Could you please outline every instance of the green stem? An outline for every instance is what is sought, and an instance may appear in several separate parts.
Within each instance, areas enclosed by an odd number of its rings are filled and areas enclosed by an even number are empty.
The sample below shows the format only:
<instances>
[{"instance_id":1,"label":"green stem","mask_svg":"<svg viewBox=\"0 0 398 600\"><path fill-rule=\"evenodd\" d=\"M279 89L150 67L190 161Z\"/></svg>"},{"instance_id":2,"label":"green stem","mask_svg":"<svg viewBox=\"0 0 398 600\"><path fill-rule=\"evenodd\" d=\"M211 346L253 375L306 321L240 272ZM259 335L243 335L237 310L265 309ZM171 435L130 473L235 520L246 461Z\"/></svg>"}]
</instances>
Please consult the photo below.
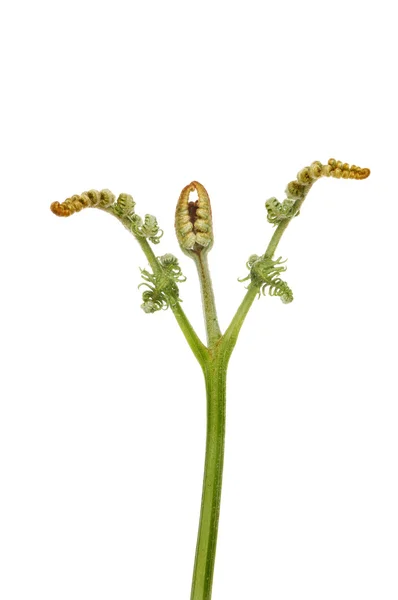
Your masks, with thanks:
<instances>
[{"instance_id":1,"label":"green stem","mask_svg":"<svg viewBox=\"0 0 398 600\"><path fill-rule=\"evenodd\" d=\"M287 228L292 218L280 222L277 227L271 239L265 252L264 256L268 258L272 258L275 252L281 238L283 234ZM301 198L297 199L294 205L294 214L298 214L307 195L312 186L313 185L308 185L305 192Z\"/></svg>"},{"instance_id":2,"label":"green stem","mask_svg":"<svg viewBox=\"0 0 398 600\"><path fill-rule=\"evenodd\" d=\"M245 295L232 320L223 337L222 343L225 347L226 355L229 359L236 344L240 330L254 300L259 292L258 288L251 283Z\"/></svg>"},{"instance_id":3,"label":"green stem","mask_svg":"<svg viewBox=\"0 0 398 600\"><path fill-rule=\"evenodd\" d=\"M207 340L209 348L213 347L216 342L221 338L221 333L218 321L214 293L207 258L207 253L202 251L192 255L194 259L198 272L201 288L204 317L206 330Z\"/></svg>"},{"instance_id":4,"label":"green stem","mask_svg":"<svg viewBox=\"0 0 398 600\"><path fill-rule=\"evenodd\" d=\"M206 347L202 342L196 333L181 306L180 303L176 303L171 309L182 332L195 356L203 369L208 356L208 351ZM135 234L131 230L129 219L118 217L111 209L105 209L105 211L114 216L132 233L139 244L147 259L150 266L155 274L161 272L161 266L146 238Z\"/></svg>"},{"instance_id":5,"label":"green stem","mask_svg":"<svg viewBox=\"0 0 398 600\"><path fill-rule=\"evenodd\" d=\"M200 518L191 593L191 600L207 600L211 599L220 509L224 452L226 401L226 377L228 360L220 345L215 355L208 361L207 366L204 370L207 400L207 423L206 450Z\"/></svg>"},{"instance_id":6,"label":"green stem","mask_svg":"<svg viewBox=\"0 0 398 600\"><path fill-rule=\"evenodd\" d=\"M268 258L272 258L275 252L281 238L287 227L290 222L290 219L285 219L287 220L281 222L277 227L269 243L265 252L264 256Z\"/></svg>"},{"instance_id":7,"label":"green stem","mask_svg":"<svg viewBox=\"0 0 398 600\"><path fill-rule=\"evenodd\" d=\"M209 352L196 333L182 308L180 303L178 302L171 307L171 308L178 324L188 343L195 356L203 369ZM143 251L154 273L160 272L161 268L160 264L146 238L139 236L135 236Z\"/></svg>"},{"instance_id":8,"label":"green stem","mask_svg":"<svg viewBox=\"0 0 398 600\"><path fill-rule=\"evenodd\" d=\"M259 291L258 287L251 282L247 291L231 322L224 335L223 342L225 344L228 357L230 356L236 344L240 330L256 296L258 295ZM280 223L277 227L269 243L264 255L265 257L272 258L272 257L281 238L288 225L289 219Z\"/></svg>"},{"instance_id":9,"label":"green stem","mask_svg":"<svg viewBox=\"0 0 398 600\"><path fill-rule=\"evenodd\" d=\"M196 333L182 308L179 302L174 305L171 308L178 324L188 343L192 351L202 368L204 370L206 362L208 359L208 350Z\"/></svg>"},{"instance_id":10,"label":"green stem","mask_svg":"<svg viewBox=\"0 0 398 600\"><path fill-rule=\"evenodd\" d=\"M161 272L161 266L152 249L145 237L138 236L134 236L144 253L152 269L155 274Z\"/></svg>"},{"instance_id":11,"label":"green stem","mask_svg":"<svg viewBox=\"0 0 398 600\"><path fill-rule=\"evenodd\" d=\"M210 600L211 598L220 508L224 454L226 399L226 379L228 362L236 343L242 325L259 290L257 286L251 283L228 329L222 337L218 324L212 287L206 256L198 256L196 262L201 283L205 320L209 346L213 348L204 371L207 397L207 427L205 463L201 510L192 586L191 600ZM272 257L289 221L279 224L264 255Z\"/></svg>"},{"instance_id":12,"label":"green stem","mask_svg":"<svg viewBox=\"0 0 398 600\"><path fill-rule=\"evenodd\" d=\"M258 288L251 283L246 294L243 299L229 326L224 335L224 342L227 348L228 356L229 357L236 343L240 330L254 300L259 291ZM272 258L281 239L291 220L292 219L287 219L279 223L274 232L264 254L264 257ZM296 201L295 206L295 212L297 213L300 209L305 199L305 196Z\"/></svg>"}]
</instances>

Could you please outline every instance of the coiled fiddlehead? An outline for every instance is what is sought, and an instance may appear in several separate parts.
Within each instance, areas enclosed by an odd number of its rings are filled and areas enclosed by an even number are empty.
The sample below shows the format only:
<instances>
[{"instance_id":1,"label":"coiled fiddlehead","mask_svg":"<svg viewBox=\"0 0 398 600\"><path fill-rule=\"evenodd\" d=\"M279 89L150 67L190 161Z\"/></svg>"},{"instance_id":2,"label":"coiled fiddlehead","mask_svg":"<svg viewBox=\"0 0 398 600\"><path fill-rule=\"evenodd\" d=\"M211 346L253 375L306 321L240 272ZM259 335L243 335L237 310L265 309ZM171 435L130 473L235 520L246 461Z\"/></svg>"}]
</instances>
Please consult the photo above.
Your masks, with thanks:
<instances>
[{"instance_id":1,"label":"coiled fiddlehead","mask_svg":"<svg viewBox=\"0 0 398 600\"><path fill-rule=\"evenodd\" d=\"M163 230L159 228L156 217L152 215L147 214L144 221L136 214L131 220L131 230L136 236L148 238L153 244L158 244L163 234Z\"/></svg>"},{"instance_id":2,"label":"coiled fiddlehead","mask_svg":"<svg viewBox=\"0 0 398 600\"><path fill-rule=\"evenodd\" d=\"M158 244L164 232L159 227L155 216L146 214L143 222L141 217L135 213L135 203L131 195L125 194L120 194L116 203L113 205L112 210L113 214L119 218L125 226L128 229L137 237L141 237L148 238L153 244Z\"/></svg>"},{"instance_id":3,"label":"coiled fiddlehead","mask_svg":"<svg viewBox=\"0 0 398 600\"><path fill-rule=\"evenodd\" d=\"M158 273L151 273L145 269L141 269L141 274L144 281L139 287L144 286L147 288L143 293L143 303L140 307L147 313L153 313L161 310L165 310L170 306L174 306L177 302L181 302L179 295L179 290L177 283L185 281L186 277L182 273L176 257L171 254L166 254L158 258L161 269Z\"/></svg>"},{"instance_id":4,"label":"coiled fiddlehead","mask_svg":"<svg viewBox=\"0 0 398 600\"><path fill-rule=\"evenodd\" d=\"M277 260L270 259L264 256L252 255L247 262L246 265L250 272L247 277L239 279L239 281L246 281L250 279L252 283L259 289L259 294L266 295L266 291L271 296L276 296L280 297L283 303L289 303L293 301L293 293L287 284L279 277L280 273L286 271L286 267L284 266L284 262L280 256Z\"/></svg>"},{"instance_id":5,"label":"coiled fiddlehead","mask_svg":"<svg viewBox=\"0 0 398 600\"><path fill-rule=\"evenodd\" d=\"M187 279L182 273L180 265L179 267L178 259L172 254L168 253L158 258L158 259L163 268L168 274L175 282L183 282Z\"/></svg>"},{"instance_id":6,"label":"coiled fiddlehead","mask_svg":"<svg viewBox=\"0 0 398 600\"><path fill-rule=\"evenodd\" d=\"M50 207L51 211L58 216L67 217L77 212L79 212L84 208L96 207L97 208L107 209L113 205L115 201L115 196L107 189L99 191L95 190L91 190L87 192L84 192L80 195L75 195L67 199L63 203L53 202Z\"/></svg>"},{"instance_id":7,"label":"coiled fiddlehead","mask_svg":"<svg viewBox=\"0 0 398 600\"><path fill-rule=\"evenodd\" d=\"M153 244L158 244L164 232L159 227L155 216L147 214L143 220L140 216L135 213L135 202L131 195L123 193L118 196L117 201L113 193L106 189L101 191L93 190L84 192L80 195L75 195L61 203L57 202L52 203L50 207L53 213L57 215L66 217L80 211L84 208L99 208L114 215L121 221L123 225L137 237L141 237L148 238Z\"/></svg>"},{"instance_id":8,"label":"coiled fiddlehead","mask_svg":"<svg viewBox=\"0 0 398 600\"><path fill-rule=\"evenodd\" d=\"M313 162L310 166L303 169L297 174L297 179L288 183L285 193L287 197L281 204L276 198L272 198L266 201L267 219L270 223L276 225L288 219L291 219L299 214L298 205L301 205L315 181L323 177L328 177L359 180L367 178L370 174L370 170L338 161L332 158L324 165L318 161Z\"/></svg>"},{"instance_id":9,"label":"coiled fiddlehead","mask_svg":"<svg viewBox=\"0 0 398 600\"><path fill-rule=\"evenodd\" d=\"M265 202L265 206L267 211L267 221L275 225L283 220L290 219L295 216L294 208L295 200L289 199L285 199L282 204L275 198L271 198Z\"/></svg>"},{"instance_id":10,"label":"coiled fiddlehead","mask_svg":"<svg viewBox=\"0 0 398 600\"><path fill-rule=\"evenodd\" d=\"M132 218L134 215L135 202L132 196L124 193L119 195L119 196L116 202L113 206L113 213L120 218Z\"/></svg>"}]
</instances>

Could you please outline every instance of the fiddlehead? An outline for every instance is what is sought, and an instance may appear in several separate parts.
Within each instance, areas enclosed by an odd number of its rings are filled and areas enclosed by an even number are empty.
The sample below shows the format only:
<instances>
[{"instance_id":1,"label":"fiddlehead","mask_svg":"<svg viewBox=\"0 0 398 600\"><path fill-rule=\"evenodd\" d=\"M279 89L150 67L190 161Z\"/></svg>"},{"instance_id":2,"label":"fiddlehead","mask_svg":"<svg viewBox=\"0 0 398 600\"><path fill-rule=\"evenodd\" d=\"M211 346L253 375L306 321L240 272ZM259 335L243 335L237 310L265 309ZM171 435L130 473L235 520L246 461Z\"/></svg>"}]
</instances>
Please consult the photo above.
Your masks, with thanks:
<instances>
[{"instance_id":1,"label":"fiddlehead","mask_svg":"<svg viewBox=\"0 0 398 600\"><path fill-rule=\"evenodd\" d=\"M295 200L290 199L286 199L281 203L275 198L271 198L266 201L265 205L267 212L267 221L275 225L283 220L290 219L298 214L294 212L294 208Z\"/></svg>"},{"instance_id":2,"label":"fiddlehead","mask_svg":"<svg viewBox=\"0 0 398 600\"><path fill-rule=\"evenodd\" d=\"M115 201L115 196L109 190L105 189L100 191L95 190L91 190L87 192L84 192L80 195L74 195L61 203L57 202L53 202L50 207L51 211L57 216L66 217L70 216L75 213L80 211L84 208L99 208L106 209L112 206Z\"/></svg>"},{"instance_id":3,"label":"fiddlehead","mask_svg":"<svg viewBox=\"0 0 398 600\"><path fill-rule=\"evenodd\" d=\"M153 244L158 244L164 232L159 228L156 217L152 215L146 214L144 222L138 215L134 215L131 219L131 230L134 235L141 237L148 238Z\"/></svg>"},{"instance_id":4,"label":"fiddlehead","mask_svg":"<svg viewBox=\"0 0 398 600\"><path fill-rule=\"evenodd\" d=\"M84 208L99 208L108 212L118 218L127 229L137 237L146 238L154 244L158 244L164 232L159 227L155 216L147 214L143 220L140 216L135 213L135 202L131 195L123 193L118 196L117 201L113 193L106 189L101 191L93 190L84 192L80 195L75 195L61 203L57 202L52 203L50 207L53 213L59 216L66 217L80 211Z\"/></svg>"},{"instance_id":5,"label":"fiddlehead","mask_svg":"<svg viewBox=\"0 0 398 600\"><path fill-rule=\"evenodd\" d=\"M239 279L239 281L245 281L250 280L253 285L258 288L260 294L266 295L266 291L271 296L276 296L280 297L283 303L289 303L293 301L293 294L287 283L282 280L279 275L286 270L284 262L280 256L277 260L273 260L264 256L252 255L247 262L246 265L250 272L247 277Z\"/></svg>"},{"instance_id":6,"label":"fiddlehead","mask_svg":"<svg viewBox=\"0 0 398 600\"><path fill-rule=\"evenodd\" d=\"M147 313L153 313L162 310L166 310L169 306L173 306L177 303L181 301L177 284L186 280L181 271L177 258L170 254L166 254L158 258L161 268L157 273L153 273L141 268L141 275L144 280L138 287L145 286L146 288L143 293L143 303L140 307Z\"/></svg>"},{"instance_id":7,"label":"fiddlehead","mask_svg":"<svg viewBox=\"0 0 398 600\"><path fill-rule=\"evenodd\" d=\"M370 170L366 168L361 168L355 165L350 166L348 163L343 163L334 159L329 159L327 166L318 161L313 162L310 166L303 169L297 174L297 179L290 182L285 191L287 197L281 204L276 198L272 198L266 201L265 205L267 212L267 220L275 226L282 222L291 219L299 214L299 208L315 181L323 177L331 177L339 179L355 179L359 180L367 178L370 174Z\"/></svg>"},{"instance_id":8,"label":"fiddlehead","mask_svg":"<svg viewBox=\"0 0 398 600\"><path fill-rule=\"evenodd\" d=\"M121 193L117 198L108 190L97 191L91 190L78 196L73 196L62 203L54 202L51 206L52 212L59 216L69 216L85 208L99 208L114 215L136 238L146 238L154 244L158 244L164 232L159 228L156 217L148 214L143 219L135 213L135 202L130 194ZM182 274L177 258L170 253L157 258L149 253L148 257L154 272L150 272L146 270L140 270L144 281L139 287L144 286L142 307L145 312L150 313L173 306L180 301L178 284L186 279Z\"/></svg>"},{"instance_id":9,"label":"fiddlehead","mask_svg":"<svg viewBox=\"0 0 398 600\"><path fill-rule=\"evenodd\" d=\"M179 267L178 259L172 254L168 253L164 255L157 258L158 259L163 268L168 274L175 282L183 282L187 279L182 273L180 265Z\"/></svg>"},{"instance_id":10,"label":"fiddlehead","mask_svg":"<svg viewBox=\"0 0 398 600\"><path fill-rule=\"evenodd\" d=\"M293 301L293 293L283 280L278 276L285 269L280 258L275 261L272 257L282 234L291 219L299 214L300 208L313 184L322 177L329 177L360 180L368 177L370 173L369 169L330 159L326 166L318 161L313 162L310 166L303 169L297 174L297 179L290 182L286 189L286 199L281 203L275 198L271 198L265 202L267 213L267 220L274 225L278 226L264 255L260 257L253 255L247 263L250 273L244 280L251 279L252 284L259 288L263 294L267 290L270 295L278 295L285 303Z\"/></svg>"},{"instance_id":11,"label":"fiddlehead","mask_svg":"<svg viewBox=\"0 0 398 600\"><path fill-rule=\"evenodd\" d=\"M136 204L132 196L124 193L119 195L119 196L116 202L113 206L113 213L120 218L133 218L135 213L134 209Z\"/></svg>"}]
</instances>

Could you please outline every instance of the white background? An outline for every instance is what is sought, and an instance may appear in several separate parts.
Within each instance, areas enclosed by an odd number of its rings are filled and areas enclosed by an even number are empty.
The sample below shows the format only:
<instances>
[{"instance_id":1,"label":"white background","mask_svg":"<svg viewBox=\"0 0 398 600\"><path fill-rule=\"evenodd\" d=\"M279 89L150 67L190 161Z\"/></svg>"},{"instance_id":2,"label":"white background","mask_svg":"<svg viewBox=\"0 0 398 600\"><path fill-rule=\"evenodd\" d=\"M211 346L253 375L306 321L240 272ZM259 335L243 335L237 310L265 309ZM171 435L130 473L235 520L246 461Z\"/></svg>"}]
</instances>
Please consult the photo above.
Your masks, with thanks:
<instances>
[{"instance_id":1,"label":"white background","mask_svg":"<svg viewBox=\"0 0 398 600\"><path fill-rule=\"evenodd\" d=\"M1 244L0 597L4 600L186 600L189 596L200 501L205 432L205 402L202 375L169 311L147 316L140 310L139 269L147 264L134 240L116 220L99 211L87 210L69 219L57 219L49 210L50 203L91 188L133 193L139 214L154 213L166 232L155 253L180 253L173 232L174 208L180 190L194 178L205 184L212 201L216 241L210 259L221 324L225 328L244 294L244 286L235 280L246 273L245 262L251 253L262 253L273 229L265 220L264 201L272 195L282 200L284 188L302 166L331 157L372 169L368 181L321 180L311 192L299 217L291 224L277 251L289 261L286 276L296 298L290 306L268 296L253 304L230 364L224 487L213 595L213 600L395 600L398 596L398 432L396 281L397 154L396 31L390 3L324 2L98 2L37 2L4 3L1 16ZM194 265L183 255L180 262L189 280L180 287L185 310L202 336L201 306Z\"/></svg>"}]
</instances>

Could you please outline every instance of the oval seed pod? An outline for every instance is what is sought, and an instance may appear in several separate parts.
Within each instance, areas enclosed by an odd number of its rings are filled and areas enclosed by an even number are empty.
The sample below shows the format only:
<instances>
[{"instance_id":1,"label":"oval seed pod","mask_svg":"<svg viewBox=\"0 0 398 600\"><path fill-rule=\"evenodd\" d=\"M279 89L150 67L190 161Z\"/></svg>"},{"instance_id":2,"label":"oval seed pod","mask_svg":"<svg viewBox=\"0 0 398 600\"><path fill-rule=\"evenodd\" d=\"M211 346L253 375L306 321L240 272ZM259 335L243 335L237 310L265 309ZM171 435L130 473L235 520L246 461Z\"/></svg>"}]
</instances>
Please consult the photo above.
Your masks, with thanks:
<instances>
[{"instance_id":1,"label":"oval seed pod","mask_svg":"<svg viewBox=\"0 0 398 600\"><path fill-rule=\"evenodd\" d=\"M177 204L175 216L175 228L177 239L182 250L186 255L198 254L202 252L208 252L211 248L213 244L213 237L212 220L210 200L206 190L199 182L193 181L182 190ZM189 199L190 193L196 191L198 196L197 200L191 202Z\"/></svg>"}]
</instances>

